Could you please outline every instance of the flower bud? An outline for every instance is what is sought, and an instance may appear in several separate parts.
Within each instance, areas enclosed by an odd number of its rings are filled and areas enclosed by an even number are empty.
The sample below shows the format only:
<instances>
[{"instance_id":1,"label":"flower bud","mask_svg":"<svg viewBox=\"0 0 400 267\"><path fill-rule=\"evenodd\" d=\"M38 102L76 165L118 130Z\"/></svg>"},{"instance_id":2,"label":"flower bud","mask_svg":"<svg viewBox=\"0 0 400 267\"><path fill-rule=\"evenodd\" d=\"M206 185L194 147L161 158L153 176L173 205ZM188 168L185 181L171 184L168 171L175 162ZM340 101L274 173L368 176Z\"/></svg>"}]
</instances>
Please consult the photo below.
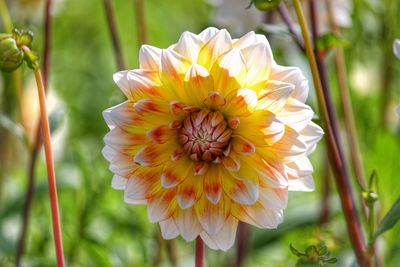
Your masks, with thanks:
<instances>
[{"instance_id":1,"label":"flower bud","mask_svg":"<svg viewBox=\"0 0 400 267\"><path fill-rule=\"evenodd\" d=\"M282 0L252 0L252 2L255 6L258 9L264 11L268 11L276 8L277 7L278 7Z\"/></svg>"},{"instance_id":2,"label":"flower bud","mask_svg":"<svg viewBox=\"0 0 400 267\"><path fill-rule=\"evenodd\" d=\"M24 55L23 51L19 48L15 39L14 39L13 35L9 34L5 34L1 33L0 36L0 69L3 71L10 72L16 69L21 65L23 61Z\"/></svg>"}]
</instances>

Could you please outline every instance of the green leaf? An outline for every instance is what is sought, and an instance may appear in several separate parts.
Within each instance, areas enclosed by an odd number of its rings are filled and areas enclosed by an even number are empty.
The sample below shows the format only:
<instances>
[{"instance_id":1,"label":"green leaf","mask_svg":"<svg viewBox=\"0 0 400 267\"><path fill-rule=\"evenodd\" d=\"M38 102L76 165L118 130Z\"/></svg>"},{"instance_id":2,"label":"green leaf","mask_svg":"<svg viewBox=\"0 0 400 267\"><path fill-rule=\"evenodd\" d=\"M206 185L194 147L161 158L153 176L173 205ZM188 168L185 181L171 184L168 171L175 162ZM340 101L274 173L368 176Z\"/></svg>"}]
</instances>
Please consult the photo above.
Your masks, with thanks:
<instances>
[{"instance_id":1,"label":"green leaf","mask_svg":"<svg viewBox=\"0 0 400 267\"><path fill-rule=\"evenodd\" d=\"M400 219L400 198L397 199L397 200L385 216L379 226L374 235L373 240L375 240L378 236L394 227L396 224Z\"/></svg>"},{"instance_id":2,"label":"green leaf","mask_svg":"<svg viewBox=\"0 0 400 267\"><path fill-rule=\"evenodd\" d=\"M326 50L335 47L345 46L349 44L347 40L346 40L340 36L332 32L331 32L318 36L316 45L317 45L318 50Z\"/></svg>"},{"instance_id":3,"label":"green leaf","mask_svg":"<svg viewBox=\"0 0 400 267\"><path fill-rule=\"evenodd\" d=\"M299 257L307 255L305 253L301 252L294 247L292 246L294 245L290 244L290 249L293 254Z\"/></svg>"},{"instance_id":4,"label":"green leaf","mask_svg":"<svg viewBox=\"0 0 400 267\"><path fill-rule=\"evenodd\" d=\"M24 128L19 124L13 121L7 116L5 114L1 114L0 112L0 128L3 128L7 130L16 137L21 140L24 145L28 146L29 143L28 140L27 136L26 136Z\"/></svg>"}]
</instances>

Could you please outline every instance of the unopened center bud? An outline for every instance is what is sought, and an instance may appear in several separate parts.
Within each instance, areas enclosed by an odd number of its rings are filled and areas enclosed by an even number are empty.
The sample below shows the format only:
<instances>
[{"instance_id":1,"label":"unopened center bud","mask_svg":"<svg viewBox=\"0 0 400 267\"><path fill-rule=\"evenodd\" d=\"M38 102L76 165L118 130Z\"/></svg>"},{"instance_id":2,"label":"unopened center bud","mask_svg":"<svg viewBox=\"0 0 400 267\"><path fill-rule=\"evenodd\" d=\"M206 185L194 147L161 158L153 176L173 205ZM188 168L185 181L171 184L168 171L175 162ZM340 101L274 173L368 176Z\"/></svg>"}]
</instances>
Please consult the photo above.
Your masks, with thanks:
<instances>
[{"instance_id":1,"label":"unopened center bud","mask_svg":"<svg viewBox=\"0 0 400 267\"><path fill-rule=\"evenodd\" d=\"M224 152L228 149L232 130L226 126L227 124L222 114L216 110L215 112L205 109L200 111L192 113L185 118L183 122L183 126L180 131L179 136L179 141L183 146L184 151L195 161L213 161L223 156Z\"/></svg>"}]
</instances>

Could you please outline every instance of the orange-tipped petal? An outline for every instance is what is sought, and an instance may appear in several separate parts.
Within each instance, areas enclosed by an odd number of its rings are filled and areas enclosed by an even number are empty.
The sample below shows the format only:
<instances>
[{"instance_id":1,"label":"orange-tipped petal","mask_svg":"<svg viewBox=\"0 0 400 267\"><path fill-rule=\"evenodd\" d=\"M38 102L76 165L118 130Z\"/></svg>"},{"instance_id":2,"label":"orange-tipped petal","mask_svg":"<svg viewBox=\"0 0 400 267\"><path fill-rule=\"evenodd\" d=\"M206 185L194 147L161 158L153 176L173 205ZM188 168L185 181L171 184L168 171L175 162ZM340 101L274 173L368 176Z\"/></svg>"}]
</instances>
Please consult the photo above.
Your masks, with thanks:
<instances>
[{"instance_id":1,"label":"orange-tipped petal","mask_svg":"<svg viewBox=\"0 0 400 267\"><path fill-rule=\"evenodd\" d=\"M244 155L251 155L255 153L256 149L255 145L248 140L240 136L234 136L231 141L233 149L236 153Z\"/></svg>"},{"instance_id":2,"label":"orange-tipped petal","mask_svg":"<svg viewBox=\"0 0 400 267\"><path fill-rule=\"evenodd\" d=\"M221 173L218 166L214 166L209 169L205 175L204 182L204 192L209 201L210 201L214 204L216 204L220 201L222 193L222 180Z\"/></svg>"},{"instance_id":3,"label":"orange-tipped petal","mask_svg":"<svg viewBox=\"0 0 400 267\"><path fill-rule=\"evenodd\" d=\"M189 173L185 181L178 186L177 200L179 205L182 209L186 209L192 207L195 203L201 196L203 192L203 184L204 176L193 176L195 175Z\"/></svg>"},{"instance_id":4,"label":"orange-tipped petal","mask_svg":"<svg viewBox=\"0 0 400 267\"><path fill-rule=\"evenodd\" d=\"M278 224L282 222L283 218L283 214L282 210L266 209L258 202L253 205L246 205L232 204L232 208L231 211L233 216L239 220L255 226L261 228L265 228L270 229L277 228Z\"/></svg>"},{"instance_id":5,"label":"orange-tipped petal","mask_svg":"<svg viewBox=\"0 0 400 267\"><path fill-rule=\"evenodd\" d=\"M155 222L163 221L171 217L175 210L177 206L176 197L176 188L171 189L163 189L159 191L159 193L148 199L147 206L147 212L150 222L154 223Z\"/></svg>"},{"instance_id":6,"label":"orange-tipped petal","mask_svg":"<svg viewBox=\"0 0 400 267\"><path fill-rule=\"evenodd\" d=\"M202 227L209 235L213 235L219 232L223 226L226 218L227 218L228 214L227 212L228 210L226 206L227 204L223 197L218 203L219 204L214 204L208 200L204 194L194 207L196 212L197 217Z\"/></svg>"},{"instance_id":7,"label":"orange-tipped petal","mask_svg":"<svg viewBox=\"0 0 400 267\"><path fill-rule=\"evenodd\" d=\"M189 172L191 172L193 167L193 162L187 158L186 157L182 157L182 158L176 161L166 163L164 166L161 177L161 183L164 188L171 188L176 186L185 180Z\"/></svg>"}]
</instances>

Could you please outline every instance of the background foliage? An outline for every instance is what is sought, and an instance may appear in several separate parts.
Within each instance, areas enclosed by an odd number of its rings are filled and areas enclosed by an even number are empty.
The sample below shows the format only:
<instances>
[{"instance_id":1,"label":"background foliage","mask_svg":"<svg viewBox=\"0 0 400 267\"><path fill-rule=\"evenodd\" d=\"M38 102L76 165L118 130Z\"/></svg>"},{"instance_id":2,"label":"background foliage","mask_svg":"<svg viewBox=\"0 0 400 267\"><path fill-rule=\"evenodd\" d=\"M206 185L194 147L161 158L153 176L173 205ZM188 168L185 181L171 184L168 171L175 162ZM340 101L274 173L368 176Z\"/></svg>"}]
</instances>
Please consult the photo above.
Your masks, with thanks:
<instances>
[{"instance_id":1,"label":"background foliage","mask_svg":"<svg viewBox=\"0 0 400 267\"><path fill-rule=\"evenodd\" d=\"M54 9L49 92L56 97L51 119L57 141L54 145L56 150L56 167L66 260L69 266L171 266L166 247L172 248L176 253L179 266L192 266L194 246L179 238L168 246L160 239L158 226L148 223L145 207L131 206L124 203L122 192L111 189L111 173L101 153L103 136L108 131L101 114L103 110L123 100L122 94L113 83L112 74L117 71L102 1L96 0L57 0ZM399 169L400 141L399 107L400 85L400 61L393 56L391 45L394 38L400 36L399 3L395 1L353 0L352 25L344 31L344 38L350 43L345 48L352 100L366 174L376 170L378 177L378 217L382 218L400 195ZM315 170L316 191L311 193L290 193L289 206L285 212L285 222L276 230L260 230L252 228L245 266L294 266L297 258L290 252L289 243L300 249L323 241L338 260L337 266L351 266L354 261L334 184L330 200L331 214L328 224L320 225L322 181L325 157L323 143L311 157ZM21 140L20 127L5 127L4 121L9 120L21 123L16 101L17 97L9 74L2 74L0 92L0 140L0 266L13 266L16 243L20 232L22 207L27 181L28 151ZM146 0L146 13L149 44L164 48L177 41L181 32L188 30L197 33L213 23L214 6L202 0L170 1ZM41 157L37 170L37 178L24 260L24 266L55 266L45 167ZM138 46L133 1L115 0L113 3L125 59L130 70L138 66ZM8 2L15 27L31 29L35 32L34 48L41 52L43 36L43 1L14 0ZM296 47L283 45L282 39L292 41L284 30L268 35L278 64L294 64L309 72L306 59ZM378 242L386 266L396 266L400 261L400 225L387 232ZM235 248L226 253L206 250L208 266L230 266L234 258ZM24 92L28 100L24 104L23 109L35 111L35 93L31 99L29 93L35 89L29 69L23 67ZM337 83L330 54L327 58L332 93L338 103ZM382 111L383 92L390 92L386 115ZM315 97L311 95L310 104L315 107ZM277 17L272 23L282 25ZM386 126L382 126L382 117L387 121ZM34 121L34 115L29 120Z\"/></svg>"}]
</instances>

